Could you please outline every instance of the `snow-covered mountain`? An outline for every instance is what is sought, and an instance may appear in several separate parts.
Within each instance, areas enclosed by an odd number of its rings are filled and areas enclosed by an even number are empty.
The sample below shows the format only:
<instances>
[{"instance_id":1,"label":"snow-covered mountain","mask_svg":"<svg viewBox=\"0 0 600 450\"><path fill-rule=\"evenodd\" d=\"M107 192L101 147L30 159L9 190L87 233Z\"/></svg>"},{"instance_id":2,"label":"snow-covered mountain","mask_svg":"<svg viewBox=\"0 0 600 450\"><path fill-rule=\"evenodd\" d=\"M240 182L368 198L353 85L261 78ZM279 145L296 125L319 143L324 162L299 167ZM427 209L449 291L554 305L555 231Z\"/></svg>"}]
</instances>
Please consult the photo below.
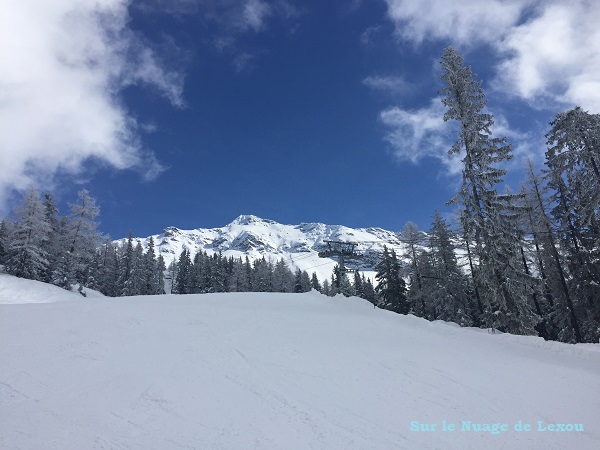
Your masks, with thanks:
<instances>
[{"instance_id":1,"label":"snow-covered mountain","mask_svg":"<svg viewBox=\"0 0 600 450\"><path fill-rule=\"evenodd\" d=\"M328 225L320 223L302 223L298 225L288 225L250 215L241 215L229 224L219 228L184 230L173 227L166 228L161 234L153 235L156 248L163 256L167 264L174 259L178 258L184 248L188 249L192 255L199 251L205 251L210 254L221 252L226 256L243 257L247 256L252 260L264 257L276 261L283 258L292 270L305 270L309 273L316 272L321 281L329 277L336 262L334 259L319 257L317 253L326 249L325 240L357 242L356 250L361 256L360 260L346 262L348 267L359 269L372 277L372 271L385 245L403 254L404 246L398 239L397 233L379 228L361 228L355 229L340 225ZM136 239L146 248L150 237Z\"/></svg>"}]
</instances>

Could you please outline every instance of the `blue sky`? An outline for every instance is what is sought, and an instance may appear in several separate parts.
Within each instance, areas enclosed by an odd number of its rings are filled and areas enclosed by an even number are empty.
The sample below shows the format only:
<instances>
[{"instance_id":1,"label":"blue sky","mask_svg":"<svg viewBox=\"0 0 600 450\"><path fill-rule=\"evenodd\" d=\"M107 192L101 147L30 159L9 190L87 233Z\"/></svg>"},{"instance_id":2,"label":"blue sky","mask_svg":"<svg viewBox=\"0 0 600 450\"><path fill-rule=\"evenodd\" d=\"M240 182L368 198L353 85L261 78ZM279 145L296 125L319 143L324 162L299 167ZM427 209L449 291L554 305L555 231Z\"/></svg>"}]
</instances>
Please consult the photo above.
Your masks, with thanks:
<instances>
[{"instance_id":1,"label":"blue sky","mask_svg":"<svg viewBox=\"0 0 600 450\"><path fill-rule=\"evenodd\" d=\"M516 152L507 182L518 190L524 158L543 161L545 131L555 114L577 104L592 112L600 112L600 30L600 6L594 1L493 0L488 2L432 0L308 1L278 0L171 0L79 2L75 0L10 0L0 19L2 38L0 76L0 210L7 215L22 192L31 187L55 192L63 212L78 190L86 187L102 206L101 229L117 239L130 230L139 236L157 233L170 224L180 228L219 227L241 214L253 214L285 223L317 222L398 230L410 219L426 230L436 209L451 215L445 203L457 192L460 164L445 155L456 135L452 124L442 122L443 108L436 92L441 88L439 59L445 46L455 46L480 77L496 122L495 135L506 136Z\"/></svg>"}]
</instances>

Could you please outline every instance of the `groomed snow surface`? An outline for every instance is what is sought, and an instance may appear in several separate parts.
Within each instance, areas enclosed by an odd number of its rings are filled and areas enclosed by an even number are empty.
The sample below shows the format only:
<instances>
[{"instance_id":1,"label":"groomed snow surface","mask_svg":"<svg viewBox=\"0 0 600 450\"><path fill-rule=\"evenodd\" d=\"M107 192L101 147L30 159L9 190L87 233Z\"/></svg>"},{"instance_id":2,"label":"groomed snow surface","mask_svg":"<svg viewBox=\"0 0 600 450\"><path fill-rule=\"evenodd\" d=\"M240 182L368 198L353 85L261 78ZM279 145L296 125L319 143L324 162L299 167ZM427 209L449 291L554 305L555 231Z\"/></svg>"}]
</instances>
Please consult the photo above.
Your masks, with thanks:
<instances>
[{"instance_id":1,"label":"groomed snow surface","mask_svg":"<svg viewBox=\"0 0 600 450\"><path fill-rule=\"evenodd\" d=\"M326 297L314 292L306 294L248 293L117 298L83 297L50 286L0 275L0 304L0 319L0 448L9 449L379 449L600 449L600 345L566 345L529 337L518 337L430 322L377 309L360 298ZM462 420L488 424L505 423L509 430L498 433L462 430ZM538 431L540 420L546 429L550 423L582 425L584 431ZM411 421L414 429L423 424L436 424L435 431L411 431ZM532 424L530 432L513 430L517 422ZM455 431L441 431L443 420L456 425Z\"/></svg>"}]
</instances>

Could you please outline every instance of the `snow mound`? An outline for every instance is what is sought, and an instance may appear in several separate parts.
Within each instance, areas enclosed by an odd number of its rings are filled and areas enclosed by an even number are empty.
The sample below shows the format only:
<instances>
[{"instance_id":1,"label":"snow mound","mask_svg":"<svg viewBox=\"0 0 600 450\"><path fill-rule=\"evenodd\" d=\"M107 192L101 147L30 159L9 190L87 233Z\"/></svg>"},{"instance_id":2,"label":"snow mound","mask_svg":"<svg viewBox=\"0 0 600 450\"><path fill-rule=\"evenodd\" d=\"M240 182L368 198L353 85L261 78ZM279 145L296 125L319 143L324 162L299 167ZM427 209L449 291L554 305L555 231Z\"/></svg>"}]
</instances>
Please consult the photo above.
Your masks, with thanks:
<instances>
[{"instance_id":1,"label":"snow mound","mask_svg":"<svg viewBox=\"0 0 600 450\"><path fill-rule=\"evenodd\" d=\"M148 296L28 305L0 305L0 448L121 449L411 449L600 448L600 361L598 347L560 344L541 345L539 339L478 332L380 310L359 298L327 297L314 292L303 294L254 293ZM463 421L507 424L508 431L461 431ZM583 431L537 431L540 423L543 429L554 423L582 425ZM530 432L514 430L519 421L533 425ZM411 431L423 424L437 424L434 431ZM442 431L443 420L456 425L455 431ZM74 295L59 290L66 301ZM24 284L14 284L11 289L25 289ZM0 283L8 291L4 276Z\"/></svg>"},{"instance_id":2,"label":"snow mound","mask_svg":"<svg viewBox=\"0 0 600 450\"><path fill-rule=\"evenodd\" d=\"M4 273L0 273L0 304L44 303L50 303L63 301L106 298L102 293L88 288L84 288L85 299L77 290L75 285L70 292L53 285L37 281L24 279L12 276Z\"/></svg>"},{"instance_id":3,"label":"snow mound","mask_svg":"<svg viewBox=\"0 0 600 450\"><path fill-rule=\"evenodd\" d=\"M0 273L0 304L42 303L49 303L61 301L84 299L84 297L76 291L69 292L63 289L53 285L36 281L19 278L6 274ZM86 288L85 290L87 297L92 298L105 297L100 293Z\"/></svg>"}]
</instances>

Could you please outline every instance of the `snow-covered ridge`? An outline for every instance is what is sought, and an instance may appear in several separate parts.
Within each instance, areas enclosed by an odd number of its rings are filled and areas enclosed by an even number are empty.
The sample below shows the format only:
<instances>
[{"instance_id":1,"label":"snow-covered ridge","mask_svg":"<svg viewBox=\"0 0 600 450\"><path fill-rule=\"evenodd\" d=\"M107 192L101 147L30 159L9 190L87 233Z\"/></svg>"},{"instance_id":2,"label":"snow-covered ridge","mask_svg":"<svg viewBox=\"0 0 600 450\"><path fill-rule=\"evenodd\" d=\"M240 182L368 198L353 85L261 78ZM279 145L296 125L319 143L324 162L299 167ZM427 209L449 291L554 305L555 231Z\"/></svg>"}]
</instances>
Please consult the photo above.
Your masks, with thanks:
<instances>
[{"instance_id":1,"label":"snow-covered ridge","mask_svg":"<svg viewBox=\"0 0 600 450\"><path fill-rule=\"evenodd\" d=\"M331 259L319 258L318 252L324 250L324 240L337 240L358 243L357 250L363 257L352 266L371 273L384 244L401 253L405 247L399 242L397 233L379 228L352 228L341 225L329 225L321 223L303 223L296 225L281 224L277 222L252 215L241 215L228 224L219 228L184 230L174 227L168 227L161 233L152 236L156 247L167 263L179 257L184 248L188 249L192 255L200 251L205 251L210 254L221 252L226 256L243 257L247 256L252 260L264 257L275 261L283 258L292 270L299 269L311 273L315 271L321 280L329 277L336 262ZM146 249L151 236L136 239Z\"/></svg>"}]
</instances>

